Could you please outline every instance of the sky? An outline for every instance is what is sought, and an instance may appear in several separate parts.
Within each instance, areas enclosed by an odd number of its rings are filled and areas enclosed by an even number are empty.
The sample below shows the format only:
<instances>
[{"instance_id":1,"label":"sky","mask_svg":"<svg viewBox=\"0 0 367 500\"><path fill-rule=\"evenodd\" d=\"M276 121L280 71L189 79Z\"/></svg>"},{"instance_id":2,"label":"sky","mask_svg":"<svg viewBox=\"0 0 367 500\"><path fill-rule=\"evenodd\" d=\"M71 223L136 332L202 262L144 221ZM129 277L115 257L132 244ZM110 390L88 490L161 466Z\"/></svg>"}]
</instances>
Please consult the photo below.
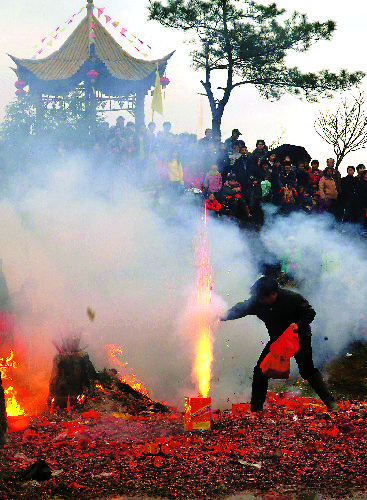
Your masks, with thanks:
<instances>
[{"instance_id":1,"label":"sky","mask_svg":"<svg viewBox=\"0 0 367 500\"><path fill-rule=\"evenodd\" d=\"M152 48L145 47L148 59L160 57L172 51L176 51L168 64L167 73L170 83L165 92L163 118L156 114L154 118L159 129L164 121L172 121L174 132L188 132L202 134L202 130L198 126L199 107L203 109L203 129L211 126L210 112L206 97L201 95L200 73L193 71L190 65L190 46L186 44L184 35L176 30L163 28L159 23L148 21L147 1L107 0L101 2L97 0L94 6L105 9L101 19L123 48L136 57L142 57L111 25L114 20ZM262 138L269 144L274 142L295 144L304 146L313 158L318 158L322 167L327 158L333 155L332 148L323 141L314 130L314 122L320 111L335 109L339 98L322 100L314 105L286 95L278 102L267 101L261 98L256 90L249 86L243 86L233 91L222 121L222 134L225 139L230 135L232 128L238 128L249 149L254 149L257 138ZM43 39L60 26L66 28L59 38L38 57L47 55L57 49L85 15L85 10L74 18L73 23L68 24L69 19L85 5L85 0L64 0L55 4L46 0L35 0L31 3L22 0L15 2L3 2L0 23L1 36L0 41L0 117L3 117L5 105L14 98L15 74L10 68L15 66L6 54L10 53L21 58L30 58L35 55ZM367 72L367 62L363 54L365 28L364 23L367 12L367 6L355 0L345 3L328 0L322 1L281 0L276 4L289 12L296 10L307 14L309 19L324 21L330 18L337 22L337 29L332 41L318 43L306 54L291 56L288 61L292 65L299 65L302 70L315 71L327 68L337 73L342 67L351 71L360 70ZM341 167L342 173L351 164L366 163L365 151L361 150L347 156ZM151 120L150 99L146 98L146 121ZM110 25L105 24L104 13L111 17ZM112 124L117 115L108 118ZM362 85L362 91L366 88L367 79Z\"/></svg>"}]
</instances>

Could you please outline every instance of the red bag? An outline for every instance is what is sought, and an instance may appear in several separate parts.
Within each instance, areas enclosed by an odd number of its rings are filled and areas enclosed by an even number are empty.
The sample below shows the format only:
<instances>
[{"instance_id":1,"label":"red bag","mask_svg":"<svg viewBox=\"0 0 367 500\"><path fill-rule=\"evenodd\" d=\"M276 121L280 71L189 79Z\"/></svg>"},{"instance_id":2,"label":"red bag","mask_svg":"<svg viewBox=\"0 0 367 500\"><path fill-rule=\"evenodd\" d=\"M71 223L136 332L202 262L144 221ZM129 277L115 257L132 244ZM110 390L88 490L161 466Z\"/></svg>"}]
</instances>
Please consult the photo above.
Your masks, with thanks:
<instances>
[{"instance_id":1,"label":"red bag","mask_svg":"<svg viewBox=\"0 0 367 500\"><path fill-rule=\"evenodd\" d=\"M290 359L299 349L299 341L297 332L294 331L293 324L288 327L278 339L271 344L270 351L261 363L260 367L265 376L270 378L283 379L288 379L290 372Z\"/></svg>"}]
</instances>

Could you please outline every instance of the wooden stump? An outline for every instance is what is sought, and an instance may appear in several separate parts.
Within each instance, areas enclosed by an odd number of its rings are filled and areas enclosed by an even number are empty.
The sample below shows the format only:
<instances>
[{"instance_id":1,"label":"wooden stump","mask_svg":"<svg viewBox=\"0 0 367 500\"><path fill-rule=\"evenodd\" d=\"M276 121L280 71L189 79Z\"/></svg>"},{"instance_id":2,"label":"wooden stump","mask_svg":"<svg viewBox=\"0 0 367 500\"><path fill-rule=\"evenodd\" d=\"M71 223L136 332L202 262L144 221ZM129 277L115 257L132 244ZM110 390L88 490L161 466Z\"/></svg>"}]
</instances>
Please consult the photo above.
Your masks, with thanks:
<instances>
[{"instance_id":1,"label":"wooden stump","mask_svg":"<svg viewBox=\"0 0 367 500\"><path fill-rule=\"evenodd\" d=\"M71 353L62 353L57 355L54 359L52 372L49 387L49 395L47 400L49 407L53 398L54 400L54 407L66 408L69 397L70 405L75 405L77 402L77 397L82 395L85 391L97 377L96 371L86 352L73 352Z\"/></svg>"}]
</instances>

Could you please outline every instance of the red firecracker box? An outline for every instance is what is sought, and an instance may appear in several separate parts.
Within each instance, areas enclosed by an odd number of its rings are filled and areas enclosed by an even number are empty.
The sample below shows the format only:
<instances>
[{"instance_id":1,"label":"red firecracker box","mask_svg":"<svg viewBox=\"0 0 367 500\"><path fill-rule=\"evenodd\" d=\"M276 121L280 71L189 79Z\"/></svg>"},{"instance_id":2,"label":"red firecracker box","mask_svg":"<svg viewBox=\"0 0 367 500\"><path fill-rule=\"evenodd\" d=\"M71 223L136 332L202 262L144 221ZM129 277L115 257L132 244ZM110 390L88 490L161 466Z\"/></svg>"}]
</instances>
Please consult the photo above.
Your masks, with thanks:
<instances>
[{"instance_id":1,"label":"red firecracker box","mask_svg":"<svg viewBox=\"0 0 367 500\"><path fill-rule=\"evenodd\" d=\"M235 416L241 416L249 412L249 404L243 403L239 403L237 404L232 404L232 415Z\"/></svg>"},{"instance_id":2,"label":"red firecracker box","mask_svg":"<svg viewBox=\"0 0 367 500\"><path fill-rule=\"evenodd\" d=\"M184 418L186 430L205 430L210 429L211 423L211 398L191 397L185 397L185 414Z\"/></svg>"}]
</instances>

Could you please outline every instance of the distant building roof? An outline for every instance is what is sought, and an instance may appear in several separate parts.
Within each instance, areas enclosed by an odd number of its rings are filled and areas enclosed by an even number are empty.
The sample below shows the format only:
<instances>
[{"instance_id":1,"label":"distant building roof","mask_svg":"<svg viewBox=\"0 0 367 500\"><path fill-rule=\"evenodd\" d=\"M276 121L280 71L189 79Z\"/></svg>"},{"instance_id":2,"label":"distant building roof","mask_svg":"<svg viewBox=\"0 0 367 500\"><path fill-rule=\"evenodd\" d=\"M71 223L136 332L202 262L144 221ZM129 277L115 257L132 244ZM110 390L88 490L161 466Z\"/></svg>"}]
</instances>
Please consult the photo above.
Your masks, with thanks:
<instances>
[{"instance_id":1,"label":"distant building roof","mask_svg":"<svg viewBox=\"0 0 367 500\"><path fill-rule=\"evenodd\" d=\"M106 80L111 79L113 87L120 86L116 80L127 84L145 80L148 88L154 84L154 75L158 63L161 76L165 69L168 59L172 56L173 52L160 59L149 61L135 58L122 49L112 36L102 25L95 16L92 16L95 37L90 45L90 20L87 15L60 48L46 58L37 60L33 59L20 59L9 55L17 65L17 75L30 85L35 84L36 87L43 87L42 82L49 82L52 87L58 88L60 86L51 84L63 81L65 86L67 80L71 79L74 85L79 78L79 83L85 79L86 72L94 65L96 70L102 73L103 78L100 80L100 84L111 87Z\"/></svg>"}]
</instances>

